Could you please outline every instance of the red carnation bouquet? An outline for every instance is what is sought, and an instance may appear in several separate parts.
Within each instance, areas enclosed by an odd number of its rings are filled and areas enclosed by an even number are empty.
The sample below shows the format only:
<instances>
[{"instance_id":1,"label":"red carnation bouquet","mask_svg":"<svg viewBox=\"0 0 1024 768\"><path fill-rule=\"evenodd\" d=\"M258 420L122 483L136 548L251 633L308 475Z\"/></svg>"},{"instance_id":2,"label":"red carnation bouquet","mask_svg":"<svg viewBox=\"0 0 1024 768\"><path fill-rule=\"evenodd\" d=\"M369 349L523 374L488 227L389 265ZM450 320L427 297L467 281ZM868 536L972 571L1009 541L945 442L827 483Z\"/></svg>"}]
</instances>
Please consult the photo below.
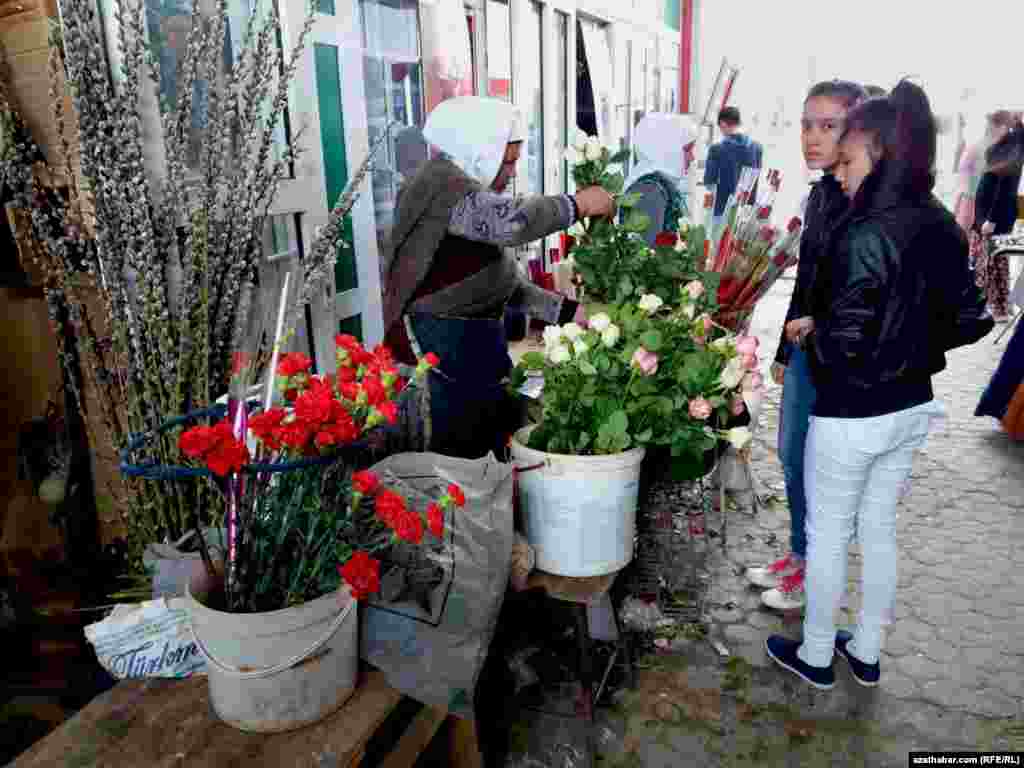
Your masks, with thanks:
<instances>
[{"instance_id":1,"label":"red carnation bouquet","mask_svg":"<svg viewBox=\"0 0 1024 768\"><path fill-rule=\"evenodd\" d=\"M216 478L227 499L223 609L233 612L271 611L312 600L347 583L358 600L377 592L380 584L380 557L398 542L420 544L426 537L443 538L446 513L466 502L461 490L453 486L417 509L383 480L359 467L373 463L367 437L373 430L397 423L400 398L411 383L402 377L389 349L381 345L369 351L353 336L340 334L336 338L336 374L315 374L311 358L297 351L282 355L274 367L275 403L251 413L241 397L254 369L245 355L236 355L227 418L217 423L192 427L179 436L179 450L187 457L206 466ZM438 362L436 355L429 354L419 361L413 378L422 380Z\"/></svg>"}]
</instances>

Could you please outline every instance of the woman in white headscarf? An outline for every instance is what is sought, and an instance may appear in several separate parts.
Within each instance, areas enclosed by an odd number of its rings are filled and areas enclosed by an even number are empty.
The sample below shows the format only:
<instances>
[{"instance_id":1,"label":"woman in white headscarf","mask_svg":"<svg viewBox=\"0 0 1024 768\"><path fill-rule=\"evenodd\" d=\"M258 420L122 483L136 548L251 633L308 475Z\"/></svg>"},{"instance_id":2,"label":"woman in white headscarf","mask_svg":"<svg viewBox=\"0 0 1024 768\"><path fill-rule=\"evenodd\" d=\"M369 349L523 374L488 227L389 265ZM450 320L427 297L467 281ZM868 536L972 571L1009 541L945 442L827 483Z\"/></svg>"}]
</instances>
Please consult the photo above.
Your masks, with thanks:
<instances>
[{"instance_id":1,"label":"woman in white headscarf","mask_svg":"<svg viewBox=\"0 0 1024 768\"><path fill-rule=\"evenodd\" d=\"M566 229L582 217L613 215L615 202L602 188L583 189L573 197L563 195L510 198L502 194L515 175L522 144L517 110L508 102L477 97L461 97L442 102L428 117L423 133L435 154L400 191L391 238L383 258L385 340L401 363L414 364L417 357L433 351L441 360L429 381L429 409L418 416L425 423L422 449L465 458L478 458L490 451L501 452L512 426L504 385L511 368L503 320L507 304L524 304L529 315L548 323L568 323L578 315L578 304L534 285L523 277L513 256L502 251Z\"/></svg>"},{"instance_id":2,"label":"woman in white headscarf","mask_svg":"<svg viewBox=\"0 0 1024 768\"><path fill-rule=\"evenodd\" d=\"M625 189L627 193L640 193L640 202L636 208L651 219L644 237L652 246L659 232L676 232L679 218L688 214L687 196L688 192L687 173L693 159L693 152L697 136L690 120L682 115L666 113L649 113L642 118L636 127L634 142L636 164L626 182Z\"/></svg>"}]
</instances>

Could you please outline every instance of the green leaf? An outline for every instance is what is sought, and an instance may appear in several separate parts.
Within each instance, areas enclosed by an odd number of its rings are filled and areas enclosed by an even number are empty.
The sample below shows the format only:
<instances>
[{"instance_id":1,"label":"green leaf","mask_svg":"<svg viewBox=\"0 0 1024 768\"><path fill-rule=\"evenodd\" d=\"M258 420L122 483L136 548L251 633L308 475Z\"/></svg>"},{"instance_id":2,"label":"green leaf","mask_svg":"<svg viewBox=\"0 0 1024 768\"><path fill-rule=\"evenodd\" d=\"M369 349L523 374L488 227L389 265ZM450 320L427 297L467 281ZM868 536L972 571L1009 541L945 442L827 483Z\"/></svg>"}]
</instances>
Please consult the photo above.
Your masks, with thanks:
<instances>
[{"instance_id":1,"label":"green leaf","mask_svg":"<svg viewBox=\"0 0 1024 768\"><path fill-rule=\"evenodd\" d=\"M521 358L519 366L528 370L541 370L544 368L545 362L544 356L540 353L536 352L527 352Z\"/></svg>"},{"instance_id":2,"label":"green leaf","mask_svg":"<svg viewBox=\"0 0 1024 768\"><path fill-rule=\"evenodd\" d=\"M642 432L634 436L634 441L641 443L647 443L652 439L653 435L653 430L648 428Z\"/></svg>"},{"instance_id":3,"label":"green leaf","mask_svg":"<svg viewBox=\"0 0 1024 768\"><path fill-rule=\"evenodd\" d=\"M624 185L624 178L621 173L608 174L603 185L610 194L615 195L621 193Z\"/></svg>"},{"instance_id":4,"label":"green leaf","mask_svg":"<svg viewBox=\"0 0 1024 768\"><path fill-rule=\"evenodd\" d=\"M597 368L592 364L585 360L580 360L578 363L578 367L583 374L589 376L596 376L598 372Z\"/></svg>"},{"instance_id":5,"label":"green leaf","mask_svg":"<svg viewBox=\"0 0 1024 768\"><path fill-rule=\"evenodd\" d=\"M636 206L641 200L641 195L638 193L631 193L620 196L618 200L618 206L621 208L631 208Z\"/></svg>"},{"instance_id":6,"label":"green leaf","mask_svg":"<svg viewBox=\"0 0 1024 768\"><path fill-rule=\"evenodd\" d=\"M625 274L620 277L618 288L620 294L627 297L632 294L634 287L633 282L629 275Z\"/></svg>"},{"instance_id":7,"label":"green leaf","mask_svg":"<svg viewBox=\"0 0 1024 768\"><path fill-rule=\"evenodd\" d=\"M651 352L656 352L660 350L663 342L663 338L660 331L653 329L645 332L641 335L640 340L644 347Z\"/></svg>"},{"instance_id":8,"label":"green leaf","mask_svg":"<svg viewBox=\"0 0 1024 768\"><path fill-rule=\"evenodd\" d=\"M626 434L628 429L629 423L628 416L624 410L619 410L612 413L607 422L609 429L615 434Z\"/></svg>"},{"instance_id":9,"label":"green leaf","mask_svg":"<svg viewBox=\"0 0 1024 768\"><path fill-rule=\"evenodd\" d=\"M625 222L624 227L627 232L644 233L648 228L650 224L650 218L645 214L639 211L631 211Z\"/></svg>"},{"instance_id":10,"label":"green leaf","mask_svg":"<svg viewBox=\"0 0 1024 768\"><path fill-rule=\"evenodd\" d=\"M626 161L630 156L630 150L627 148L621 150L610 157L608 161L609 164L620 164Z\"/></svg>"}]
</instances>

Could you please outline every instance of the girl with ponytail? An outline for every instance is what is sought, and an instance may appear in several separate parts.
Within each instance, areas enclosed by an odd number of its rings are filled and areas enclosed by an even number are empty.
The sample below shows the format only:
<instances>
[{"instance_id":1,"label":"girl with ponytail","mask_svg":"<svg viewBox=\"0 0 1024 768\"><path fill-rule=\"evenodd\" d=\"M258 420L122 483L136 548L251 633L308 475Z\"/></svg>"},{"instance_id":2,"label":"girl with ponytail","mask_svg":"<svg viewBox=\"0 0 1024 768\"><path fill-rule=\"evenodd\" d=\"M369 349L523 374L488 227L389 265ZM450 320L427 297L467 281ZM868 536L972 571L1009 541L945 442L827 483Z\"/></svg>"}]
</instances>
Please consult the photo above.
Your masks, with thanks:
<instances>
[{"instance_id":1,"label":"girl with ponytail","mask_svg":"<svg viewBox=\"0 0 1024 768\"><path fill-rule=\"evenodd\" d=\"M896 507L907 484L915 455L925 441L932 422L945 413L933 394L931 377L945 368L947 350L976 341L993 328L969 269L967 240L953 217L933 196L937 126L926 94L918 85L902 80L887 97L870 99L849 112L840 144L836 178L851 203L830 234L811 292L810 316L796 335L808 359L817 394L807 438L805 478L809 509L806 583L807 605L802 643L778 636L767 639L767 652L779 665L820 689L834 687L834 652L846 659L859 685L878 685L883 625L890 621L897 580ZM836 632L835 615L847 581L847 550L854 530L863 549L862 608L856 630Z\"/></svg>"}]
</instances>

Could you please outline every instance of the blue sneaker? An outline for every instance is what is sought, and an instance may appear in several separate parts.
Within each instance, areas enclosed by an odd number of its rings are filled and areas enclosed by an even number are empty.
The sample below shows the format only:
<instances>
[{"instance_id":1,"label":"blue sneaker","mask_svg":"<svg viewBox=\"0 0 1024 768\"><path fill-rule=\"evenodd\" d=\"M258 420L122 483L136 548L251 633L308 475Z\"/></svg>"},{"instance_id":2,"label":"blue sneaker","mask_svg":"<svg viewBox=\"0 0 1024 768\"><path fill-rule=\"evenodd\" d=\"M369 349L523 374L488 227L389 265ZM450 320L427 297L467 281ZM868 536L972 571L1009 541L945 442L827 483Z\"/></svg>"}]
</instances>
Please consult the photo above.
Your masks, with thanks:
<instances>
[{"instance_id":1,"label":"blue sneaker","mask_svg":"<svg viewBox=\"0 0 1024 768\"><path fill-rule=\"evenodd\" d=\"M848 644L852 639L852 634L845 630L839 630L836 635L835 646L836 651L847 660L854 679L861 685L867 687L874 687L878 685L880 678L880 663L867 664L856 658L848 649Z\"/></svg>"},{"instance_id":2,"label":"blue sneaker","mask_svg":"<svg viewBox=\"0 0 1024 768\"><path fill-rule=\"evenodd\" d=\"M766 641L765 645L767 653L778 665L795 674L813 687L823 690L831 690L835 684L834 664L830 663L828 667L818 667L809 665L798 657L797 651L802 643L772 634Z\"/></svg>"}]
</instances>

